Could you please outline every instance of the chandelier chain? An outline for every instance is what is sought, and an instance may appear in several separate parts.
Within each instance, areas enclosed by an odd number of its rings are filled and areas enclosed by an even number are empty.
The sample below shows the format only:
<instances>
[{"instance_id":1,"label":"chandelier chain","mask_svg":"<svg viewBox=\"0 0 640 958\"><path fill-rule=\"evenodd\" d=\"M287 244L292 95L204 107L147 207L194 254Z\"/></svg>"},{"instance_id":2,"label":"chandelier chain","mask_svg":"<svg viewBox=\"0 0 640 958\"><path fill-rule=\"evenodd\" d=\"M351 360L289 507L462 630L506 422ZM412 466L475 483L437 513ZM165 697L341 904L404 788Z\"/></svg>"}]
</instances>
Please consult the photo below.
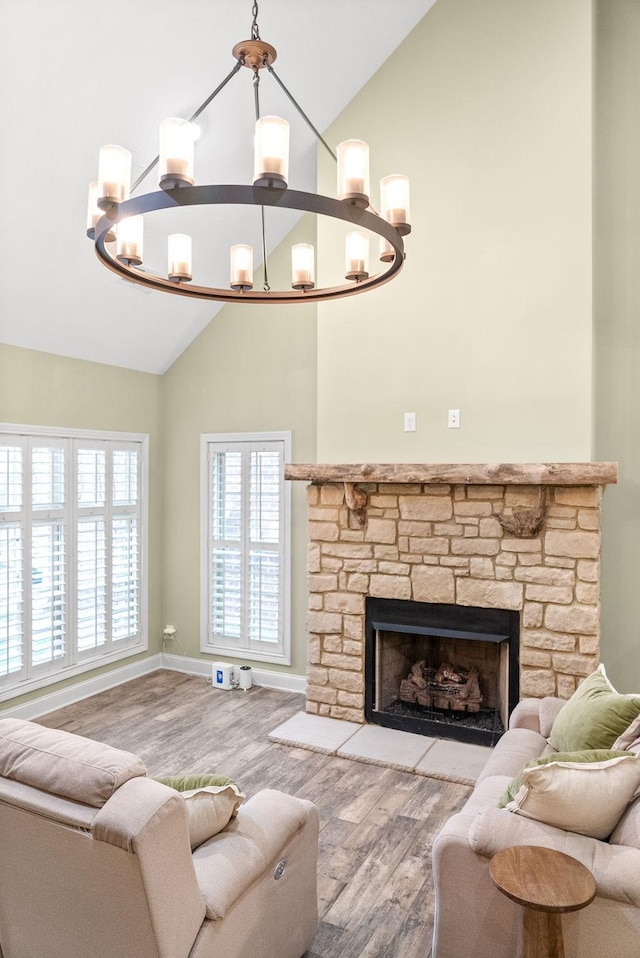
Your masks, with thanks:
<instances>
[{"instance_id":1,"label":"chandelier chain","mask_svg":"<svg viewBox=\"0 0 640 958\"><path fill-rule=\"evenodd\" d=\"M253 20L251 28L251 40L261 40L260 36L259 27L257 22L258 14L258 4L257 0L254 0L252 8L252 12Z\"/></svg>"},{"instance_id":2,"label":"chandelier chain","mask_svg":"<svg viewBox=\"0 0 640 958\"><path fill-rule=\"evenodd\" d=\"M269 292L271 288L268 279L268 263L265 218L265 208L261 205L261 233L264 273L264 279L263 288L264 292ZM254 68L254 73L253 84L254 94L255 116L257 122L260 118L260 111L259 92L260 76L257 68Z\"/></svg>"},{"instance_id":3,"label":"chandelier chain","mask_svg":"<svg viewBox=\"0 0 640 958\"><path fill-rule=\"evenodd\" d=\"M268 264L266 240L265 213L265 208L261 205L261 216L262 238L264 277L263 288L264 292L269 292L271 288L268 279Z\"/></svg>"},{"instance_id":4,"label":"chandelier chain","mask_svg":"<svg viewBox=\"0 0 640 958\"><path fill-rule=\"evenodd\" d=\"M254 97L255 117L256 121L260 119L259 89L260 77L257 69L254 74L253 83Z\"/></svg>"}]
</instances>

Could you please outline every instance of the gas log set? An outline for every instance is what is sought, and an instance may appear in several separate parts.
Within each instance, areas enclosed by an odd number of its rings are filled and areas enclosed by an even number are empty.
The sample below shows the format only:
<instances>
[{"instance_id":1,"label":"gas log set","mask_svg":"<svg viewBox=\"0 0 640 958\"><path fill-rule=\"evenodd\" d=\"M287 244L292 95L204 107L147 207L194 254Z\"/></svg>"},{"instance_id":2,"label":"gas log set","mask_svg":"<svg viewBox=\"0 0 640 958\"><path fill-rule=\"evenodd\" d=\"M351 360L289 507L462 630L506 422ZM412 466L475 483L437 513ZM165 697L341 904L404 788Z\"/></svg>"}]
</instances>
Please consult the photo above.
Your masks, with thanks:
<instances>
[{"instance_id":1,"label":"gas log set","mask_svg":"<svg viewBox=\"0 0 640 958\"><path fill-rule=\"evenodd\" d=\"M428 708L434 708L459 712L479 712L483 700L477 668L466 669L447 663L442 663L439 668L427 668L425 660L420 660L413 665L408 676L400 681L400 699L405 702L412 703Z\"/></svg>"}]
</instances>

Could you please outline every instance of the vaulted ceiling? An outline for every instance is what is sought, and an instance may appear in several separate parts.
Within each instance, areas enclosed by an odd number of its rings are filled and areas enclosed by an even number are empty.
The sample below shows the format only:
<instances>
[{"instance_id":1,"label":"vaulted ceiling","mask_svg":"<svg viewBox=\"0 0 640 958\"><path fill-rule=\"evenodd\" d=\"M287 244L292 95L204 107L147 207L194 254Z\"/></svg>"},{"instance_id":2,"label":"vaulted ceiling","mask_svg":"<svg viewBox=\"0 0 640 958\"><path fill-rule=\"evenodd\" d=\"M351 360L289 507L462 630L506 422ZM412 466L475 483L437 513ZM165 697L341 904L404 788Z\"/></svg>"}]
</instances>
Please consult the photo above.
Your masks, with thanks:
<instances>
[{"instance_id":1,"label":"vaulted ceiling","mask_svg":"<svg viewBox=\"0 0 640 958\"><path fill-rule=\"evenodd\" d=\"M0 184L3 219L0 229L0 342L156 373L164 372L218 311L214 304L143 290L115 276L99 264L85 232L87 187L97 175L98 148L106 142L126 146L133 154L133 180L158 152L158 123L167 116L189 116L233 67L232 45L251 36L251 0L113 0L107 5L94 0L4 0L0 6ZM277 47L277 72L320 131L327 127L436 0L275 0L260 0L259 19L261 37ZM252 174L254 106L250 71L242 69L202 116L202 135L196 146L197 183L250 183ZM255 210L217 208L214 222L202 210L188 229L194 236L194 266L219 263L218 285L227 286L228 245L255 234ZM290 187L315 189L316 140L271 79L265 75L260 83L262 112L283 115L291 124ZM145 261L163 271L160 234L167 235L162 216L156 213L158 236L145 234ZM292 217L283 216L269 223L268 244L272 249L293 225ZM157 188L155 170L140 186L144 192ZM170 232L188 228L172 219Z\"/></svg>"}]
</instances>

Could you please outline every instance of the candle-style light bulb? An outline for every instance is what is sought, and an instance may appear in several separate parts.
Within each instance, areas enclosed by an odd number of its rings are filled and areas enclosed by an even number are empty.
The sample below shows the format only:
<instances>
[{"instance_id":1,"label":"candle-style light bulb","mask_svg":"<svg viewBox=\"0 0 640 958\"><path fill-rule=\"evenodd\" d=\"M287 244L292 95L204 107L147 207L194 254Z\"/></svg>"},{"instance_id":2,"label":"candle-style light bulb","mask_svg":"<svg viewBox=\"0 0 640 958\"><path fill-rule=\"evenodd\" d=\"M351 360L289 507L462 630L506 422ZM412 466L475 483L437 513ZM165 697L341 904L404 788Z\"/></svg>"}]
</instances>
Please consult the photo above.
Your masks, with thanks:
<instances>
[{"instance_id":1,"label":"candle-style light bulb","mask_svg":"<svg viewBox=\"0 0 640 958\"><path fill-rule=\"evenodd\" d=\"M379 255L380 261L385 263L392 262L395 257L395 251L390 242L381 236L380 239L380 251Z\"/></svg>"},{"instance_id":2,"label":"candle-style light bulb","mask_svg":"<svg viewBox=\"0 0 640 958\"><path fill-rule=\"evenodd\" d=\"M159 184L161 188L166 190L194 184L194 129L191 123L183 119L174 117L163 120L159 128Z\"/></svg>"},{"instance_id":3,"label":"candle-style light bulb","mask_svg":"<svg viewBox=\"0 0 640 958\"><path fill-rule=\"evenodd\" d=\"M399 173L383 177L380 182L380 215L398 230L401 235L406 235L411 232L410 217L410 201L409 178Z\"/></svg>"},{"instance_id":4,"label":"candle-style light bulb","mask_svg":"<svg viewBox=\"0 0 640 958\"><path fill-rule=\"evenodd\" d=\"M188 282L192 280L192 240L190 236L185 234L172 234L168 236L168 276L169 280Z\"/></svg>"},{"instance_id":5,"label":"candle-style light bulb","mask_svg":"<svg viewBox=\"0 0 640 958\"><path fill-rule=\"evenodd\" d=\"M284 120L275 116L266 116L256 120L255 135L254 168L253 185L286 188L288 179L289 147L289 124Z\"/></svg>"},{"instance_id":6,"label":"candle-style light bulb","mask_svg":"<svg viewBox=\"0 0 640 958\"><path fill-rule=\"evenodd\" d=\"M367 233L363 231L358 230L347 233L345 244L345 278L349 280L358 281L365 279L369 276L369 237Z\"/></svg>"},{"instance_id":7,"label":"candle-style light bulb","mask_svg":"<svg viewBox=\"0 0 640 958\"><path fill-rule=\"evenodd\" d=\"M292 246L292 289L303 290L311 289L315 286L314 269L314 245L301 243Z\"/></svg>"},{"instance_id":8,"label":"candle-style light bulb","mask_svg":"<svg viewBox=\"0 0 640 958\"><path fill-rule=\"evenodd\" d=\"M128 265L138 266L142 264L143 258L143 229L144 223L142 215L133 215L122 220L117 224L116 233L116 257L122 262Z\"/></svg>"},{"instance_id":9,"label":"candle-style light bulb","mask_svg":"<svg viewBox=\"0 0 640 958\"><path fill-rule=\"evenodd\" d=\"M231 289L244 291L253 289L253 249L251 245L238 244L231 246L230 252L230 270L231 276L230 285Z\"/></svg>"},{"instance_id":10,"label":"candle-style light bulb","mask_svg":"<svg viewBox=\"0 0 640 958\"><path fill-rule=\"evenodd\" d=\"M337 148L337 198L361 208L369 207L369 146L362 140L348 140L340 143Z\"/></svg>"},{"instance_id":11,"label":"candle-style light bulb","mask_svg":"<svg viewBox=\"0 0 640 958\"><path fill-rule=\"evenodd\" d=\"M115 145L106 145L100 148L99 156L97 205L102 210L109 210L113 208L119 203L125 201L129 198L130 190L131 168L132 157L130 151Z\"/></svg>"},{"instance_id":12,"label":"candle-style light bulb","mask_svg":"<svg viewBox=\"0 0 640 958\"><path fill-rule=\"evenodd\" d=\"M103 211L97 206L98 194L98 182L96 180L89 185L87 209L87 217L86 234L90 239L95 240L95 227L103 215ZM113 242L115 239L115 232L110 228L105 235L105 242Z\"/></svg>"}]
</instances>

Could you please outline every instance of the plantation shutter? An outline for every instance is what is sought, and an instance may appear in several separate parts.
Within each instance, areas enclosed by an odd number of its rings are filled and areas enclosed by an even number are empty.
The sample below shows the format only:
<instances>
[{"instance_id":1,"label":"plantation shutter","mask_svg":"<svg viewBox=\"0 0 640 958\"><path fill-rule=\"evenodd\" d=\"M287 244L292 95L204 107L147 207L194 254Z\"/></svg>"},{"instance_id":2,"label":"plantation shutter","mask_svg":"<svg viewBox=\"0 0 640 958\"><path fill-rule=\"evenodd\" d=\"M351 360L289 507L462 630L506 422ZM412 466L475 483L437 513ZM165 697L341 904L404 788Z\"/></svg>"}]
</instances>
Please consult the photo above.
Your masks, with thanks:
<instances>
[{"instance_id":1,"label":"plantation shutter","mask_svg":"<svg viewBox=\"0 0 640 958\"><path fill-rule=\"evenodd\" d=\"M141 462L138 447L124 447L112 449L111 513L112 597L112 612L111 635L114 642L121 643L139 635L141 628L141 576L140 499L139 495Z\"/></svg>"},{"instance_id":2,"label":"plantation shutter","mask_svg":"<svg viewBox=\"0 0 640 958\"><path fill-rule=\"evenodd\" d=\"M65 539L66 473L68 445L66 441L56 439L46 440L40 437L29 440L31 469L31 513L30 517L31 557L30 567L31 605L31 666L46 671L58 667L69 659L66 626L67 608Z\"/></svg>"},{"instance_id":3,"label":"plantation shutter","mask_svg":"<svg viewBox=\"0 0 640 958\"><path fill-rule=\"evenodd\" d=\"M259 647L264 643L280 646L281 623L280 619L281 597L281 561L282 555L280 531L281 461L279 450L252 450L249 455L250 466L249 489L249 570L247 594L248 635L250 647Z\"/></svg>"},{"instance_id":4,"label":"plantation shutter","mask_svg":"<svg viewBox=\"0 0 640 958\"><path fill-rule=\"evenodd\" d=\"M78 443L76 450L77 476L77 623L78 649L81 654L92 654L107 643L107 577L106 494L107 452L106 443Z\"/></svg>"},{"instance_id":5,"label":"plantation shutter","mask_svg":"<svg viewBox=\"0 0 640 958\"><path fill-rule=\"evenodd\" d=\"M77 547L78 561L77 616L78 647L81 654L94 654L99 648L130 641L140 632L140 588L139 485L140 458L138 449L110 442L94 442L77 442Z\"/></svg>"},{"instance_id":6,"label":"plantation shutter","mask_svg":"<svg viewBox=\"0 0 640 958\"><path fill-rule=\"evenodd\" d=\"M206 645L231 652L281 659L285 653L285 631L287 619L285 604L286 548L285 496L283 473L285 450L284 440L247 440L229 442L213 441L208 443L207 500L206 506L207 522L206 590L208 594Z\"/></svg>"},{"instance_id":7,"label":"plantation shutter","mask_svg":"<svg viewBox=\"0 0 640 958\"><path fill-rule=\"evenodd\" d=\"M212 631L215 636L224 637L232 644L239 644L242 639L244 597L243 552L243 468L241 451L217 450L211 454L211 595Z\"/></svg>"},{"instance_id":8,"label":"plantation shutter","mask_svg":"<svg viewBox=\"0 0 640 958\"><path fill-rule=\"evenodd\" d=\"M24 455L26 444L14 437L10 444L0 444L0 682L6 677L14 677L22 672L24 667L24 611L25 597L24 568L24 539L22 525L25 504L23 494Z\"/></svg>"},{"instance_id":9,"label":"plantation shutter","mask_svg":"<svg viewBox=\"0 0 640 958\"><path fill-rule=\"evenodd\" d=\"M143 620L146 596L143 580L143 473L146 444L143 437L128 439L72 436L37 435L26 426L22 435L7 425L0 435L0 687L0 698L8 698L10 688L38 688L56 676L81 672L101 659L120 658L129 650L147 646Z\"/></svg>"}]
</instances>

